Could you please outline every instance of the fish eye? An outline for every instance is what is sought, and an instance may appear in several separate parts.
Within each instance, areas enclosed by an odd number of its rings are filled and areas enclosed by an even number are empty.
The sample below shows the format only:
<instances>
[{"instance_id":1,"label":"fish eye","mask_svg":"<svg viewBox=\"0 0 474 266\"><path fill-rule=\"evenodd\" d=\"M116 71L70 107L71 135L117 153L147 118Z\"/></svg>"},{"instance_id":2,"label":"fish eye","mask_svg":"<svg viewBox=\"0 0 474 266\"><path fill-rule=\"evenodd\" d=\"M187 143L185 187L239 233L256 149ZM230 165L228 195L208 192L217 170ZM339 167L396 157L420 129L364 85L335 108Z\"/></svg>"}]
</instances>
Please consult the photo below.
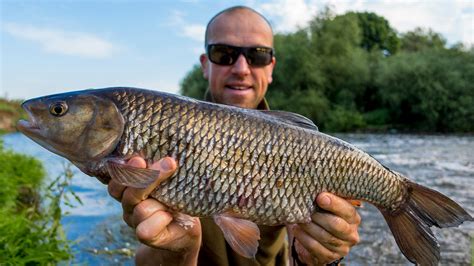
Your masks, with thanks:
<instances>
[{"instance_id":1,"label":"fish eye","mask_svg":"<svg viewBox=\"0 0 474 266\"><path fill-rule=\"evenodd\" d=\"M50 109L49 110L51 114L58 117L62 116L67 112L68 108L67 104L64 102L55 102L50 105Z\"/></svg>"}]
</instances>

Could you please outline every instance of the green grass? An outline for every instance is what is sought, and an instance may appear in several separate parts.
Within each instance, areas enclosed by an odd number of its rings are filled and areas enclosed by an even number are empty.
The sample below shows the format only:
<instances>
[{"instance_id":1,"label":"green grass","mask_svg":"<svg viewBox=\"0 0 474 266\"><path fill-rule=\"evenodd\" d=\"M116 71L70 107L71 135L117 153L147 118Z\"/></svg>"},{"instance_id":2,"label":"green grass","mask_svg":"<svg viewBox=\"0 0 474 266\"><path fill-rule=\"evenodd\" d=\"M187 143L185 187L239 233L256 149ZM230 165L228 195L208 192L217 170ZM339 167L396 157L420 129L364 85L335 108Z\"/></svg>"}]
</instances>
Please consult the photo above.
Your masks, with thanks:
<instances>
[{"instance_id":1,"label":"green grass","mask_svg":"<svg viewBox=\"0 0 474 266\"><path fill-rule=\"evenodd\" d=\"M0 202L3 202L0 206L0 237L0 265L54 265L61 261L66 261L72 257L71 248L71 241L67 240L60 224L62 213L60 206L61 201L65 200L71 204L67 195L71 195L69 185L72 175L70 170L66 169L64 174L55 179L49 186L42 186L45 172L40 162L32 157L18 154L4 149L0 139ZM81 201L72 193L79 202Z\"/></svg>"}]
</instances>

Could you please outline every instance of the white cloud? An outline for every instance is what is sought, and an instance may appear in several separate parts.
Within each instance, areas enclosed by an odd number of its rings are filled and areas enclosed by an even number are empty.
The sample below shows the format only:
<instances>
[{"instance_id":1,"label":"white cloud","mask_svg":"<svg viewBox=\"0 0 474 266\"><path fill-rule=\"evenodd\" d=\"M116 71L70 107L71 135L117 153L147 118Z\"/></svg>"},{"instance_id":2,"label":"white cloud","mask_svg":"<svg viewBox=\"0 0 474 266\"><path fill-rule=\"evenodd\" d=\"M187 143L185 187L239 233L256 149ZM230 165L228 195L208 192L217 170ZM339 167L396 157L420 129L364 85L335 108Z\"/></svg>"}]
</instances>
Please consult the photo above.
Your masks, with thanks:
<instances>
[{"instance_id":1,"label":"white cloud","mask_svg":"<svg viewBox=\"0 0 474 266\"><path fill-rule=\"evenodd\" d=\"M167 25L177 28L177 31L180 36L186 37L198 42L203 43L204 41L205 27L207 26L200 24L194 24L190 23L185 20L185 15L183 12L175 10L169 17Z\"/></svg>"},{"instance_id":2,"label":"white cloud","mask_svg":"<svg viewBox=\"0 0 474 266\"><path fill-rule=\"evenodd\" d=\"M277 1L261 4L256 6L255 9L265 15L271 22L273 27L276 32L289 32L297 30L298 28L305 27L310 20L316 15L317 11L317 6L309 2L302 0L275 0Z\"/></svg>"},{"instance_id":3,"label":"white cloud","mask_svg":"<svg viewBox=\"0 0 474 266\"><path fill-rule=\"evenodd\" d=\"M4 27L5 31L15 37L35 42L40 44L44 50L51 53L71 55L98 58L108 57L109 56L118 49L115 45L99 37L90 34L75 32L68 32L56 29L42 28L29 25L25 25L13 23L7 23Z\"/></svg>"},{"instance_id":4,"label":"white cloud","mask_svg":"<svg viewBox=\"0 0 474 266\"><path fill-rule=\"evenodd\" d=\"M185 36L190 38L194 40L202 43L204 42L205 26L197 24L189 24L191 25L186 25L182 26L183 33L181 33Z\"/></svg>"},{"instance_id":5,"label":"white cloud","mask_svg":"<svg viewBox=\"0 0 474 266\"><path fill-rule=\"evenodd\" d=\"M312 0L277 0L271 1L261 4L257 1L250 0L246 3L260 12L270 20L276 32L290 32L306 25L321 10L328 5L332 7L337 14L343 14L349 11L357 11L362 12L366 11L373 12L386 18L389 22L391 26L401 33L413 30L417 27L430 28L436 32L441 34L448 40L448 44L452 44L460 41L469 45L474 45L474 1L470 0L440 0L432 1L410 0L380 0L376 1L362 0L345 1L337 0L328 0L324 1Z\"/></svg>"}]
</instances>

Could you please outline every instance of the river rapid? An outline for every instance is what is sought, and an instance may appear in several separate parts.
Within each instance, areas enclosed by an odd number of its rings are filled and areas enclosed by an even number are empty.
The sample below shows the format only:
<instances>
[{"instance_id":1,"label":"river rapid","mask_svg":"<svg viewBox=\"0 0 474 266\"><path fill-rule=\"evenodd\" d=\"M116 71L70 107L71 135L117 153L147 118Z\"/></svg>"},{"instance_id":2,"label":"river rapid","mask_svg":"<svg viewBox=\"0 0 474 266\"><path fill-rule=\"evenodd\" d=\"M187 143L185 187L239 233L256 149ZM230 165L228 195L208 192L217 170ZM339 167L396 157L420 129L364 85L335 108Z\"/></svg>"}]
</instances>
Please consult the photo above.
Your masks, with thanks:
<instances>
[{"instance_id":1,"label":"river rapid","mask_svg":"<svg viewBox=\"0 0 474 266\"><path fill-rule=\"evenodd\" d=\"M470 214L474 216L474 136L440 135L362 134L336 134L336 136L351 143L372 155L386 166L404 174L414 181L439 191L461 204ZM79 195L84 204L73 207L63 206L63 210L69 213L61 220L68 238L77 242L74 246L75 258L71 263L102 264L118 263L123 264L133 264L133 258L127 256L137 245L132 232L121 219L121 205L108 196L106 187L94 178L88 177L75 168L72 189ZM411 265L403 256L397 246L382 216L375 207L365 203L359 210L362 220L359 231L361 241L344 260L346 264L355 265ZM474 251L474 223L466 223L457 228L441 229L434 228L433 230L440 243L442 265L472 265L472 258ZM49 152L20 134L15 133L1 136L6 147L18 152L33 156L41 160L46 168L50 180L62 173L66 160Z\"/></svg>"}]
</instances>

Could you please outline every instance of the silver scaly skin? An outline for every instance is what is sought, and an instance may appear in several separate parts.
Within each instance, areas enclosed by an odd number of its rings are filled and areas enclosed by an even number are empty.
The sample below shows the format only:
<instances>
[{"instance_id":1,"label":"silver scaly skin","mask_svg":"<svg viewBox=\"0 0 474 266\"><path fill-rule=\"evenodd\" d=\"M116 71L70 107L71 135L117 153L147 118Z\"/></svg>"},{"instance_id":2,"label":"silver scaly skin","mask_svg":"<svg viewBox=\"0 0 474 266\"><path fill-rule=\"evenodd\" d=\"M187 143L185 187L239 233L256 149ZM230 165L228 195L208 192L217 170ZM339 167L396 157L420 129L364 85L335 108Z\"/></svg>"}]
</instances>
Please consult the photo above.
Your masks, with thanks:
<instances>
[{"instance_id":1,"label":"silver scaly skin","mask_svg":"<svg viewBox=\"0 0 474 266\"><path fill-rule=\"evenodd\" d=\"M150 93L146 91L138 93L125 89L113 91L111 98L118 106L125 120L125 130L115 156L129 157L136 154L143 155L151 163L169 155L178 160L179 169L172 178L161 184L153 194L155 198L178 211L195 216L210 216L230 210L261 225L272 225L308 222L315 209L315 199L320 192L327 191L347 198L362 199L389 210L396 210L403 201L406 190L403 180L399 175L388 170L367 154L360 151L349 144L314 130L284 124L264 112L211 104L164 94Z\"/></svg>"},{"instance_id":2,"label":"silver scaly skin","mask_svg":"<svg viewBox=\"0 0 474 266\"><path fill-rule=\"evenodd\" d=\"M415 183L382 165L371 156L343 141L320 132L310 120L299 115L280 111L258 111L198 101L185 97L153 91L131 88L109 88L57 94L28 100L22 104L31 121L18 121L19 130L45 148L69 160L85 173L106 183L111 179L125 186L143 188L159 183L150 196L167 205L175 214L174 218L184 226L189 226L189 216L211 217L222 230L226 240L237 253L248 258L253 257L257 252L260 233L257 225L277 225L309 222L311 214L318 210L314 200L320 192L327 191L348 199L363 200L373 204L381 211L399 247L409 261L422 265L437 265L440 258L439 245L430 227L435 226L442 228L457 226L466 221L473 221L473 217L454 201L438 192ZM154 170L129 166L125 162L133 156L142 156L150 164L169 155L178 161L178 170L167 180L156 180L160 173Z\"/></svg>"}]
</instances>

